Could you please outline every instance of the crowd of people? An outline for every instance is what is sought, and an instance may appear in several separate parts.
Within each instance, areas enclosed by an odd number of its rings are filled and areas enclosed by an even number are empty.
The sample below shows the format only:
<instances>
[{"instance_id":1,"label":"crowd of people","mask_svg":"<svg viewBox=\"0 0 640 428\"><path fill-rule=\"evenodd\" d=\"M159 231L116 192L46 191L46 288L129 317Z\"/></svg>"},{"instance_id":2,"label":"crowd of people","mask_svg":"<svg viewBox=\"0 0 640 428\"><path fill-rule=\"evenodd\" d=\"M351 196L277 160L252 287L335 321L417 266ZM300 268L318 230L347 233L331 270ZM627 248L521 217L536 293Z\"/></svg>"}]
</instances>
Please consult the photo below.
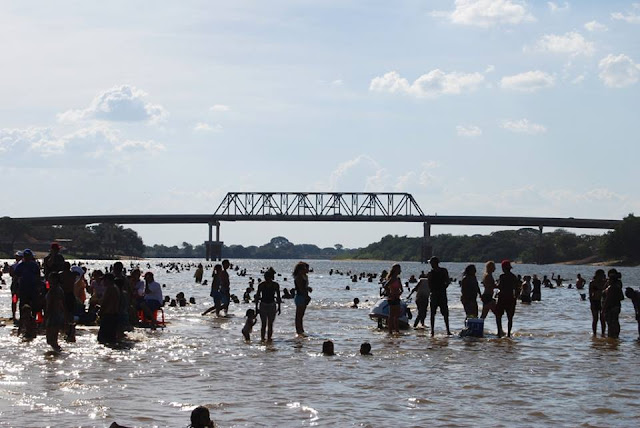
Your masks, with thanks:
<instances>
[{"instance_id":1,"label":"crowd of people","mask_svg":"<svg viewBox=\"0 0 640 428\"><path fill-rule=\"evenodd\" d=\"M112 345L122 339L125 331L131 331L134 326L147 323L154 329L157 323L155 313L164 303L161 285L155 281L153 272L146 272L143 277L139 268L134 268L128 276L121 261L115 262L105 274L100 270L93 271L89 281L85 278L87 271L86 267L77 265L72 266L60 252L60 244L53 242L49 253L41 262L35 258L33 251L26 249L15 253L15 262L7 268L11 281L11 299L12 319L18 321L15 314L19 310L20 317L18 333L31 340L36 336L39 325L45 325L47 342L58 353L61 349L58 340L59 334L63 331L66 342L75 342L75 323L93 324L99 318L98 342Z\"/></svg>"}]
</instances>

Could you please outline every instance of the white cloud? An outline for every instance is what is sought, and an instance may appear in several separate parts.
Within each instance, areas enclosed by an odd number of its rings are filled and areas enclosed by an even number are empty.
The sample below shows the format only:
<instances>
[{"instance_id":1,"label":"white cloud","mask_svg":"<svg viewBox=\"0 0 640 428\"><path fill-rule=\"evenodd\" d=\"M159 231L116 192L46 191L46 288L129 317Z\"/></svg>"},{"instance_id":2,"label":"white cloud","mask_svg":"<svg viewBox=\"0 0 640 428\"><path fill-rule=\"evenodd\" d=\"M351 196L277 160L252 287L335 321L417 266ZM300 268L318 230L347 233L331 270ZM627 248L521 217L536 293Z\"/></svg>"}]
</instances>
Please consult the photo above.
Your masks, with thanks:
<instances>
[{"instance_id":1,"label":"white cloud","mask_svg":"<svg viewBox=\"0 0 640 428\"><path fill-rule=\"evenodd\" d=\"M466 137L478 137L478 136L482 135L482 130L480 127L473 125L469 125L465 126L463 125L460 125L456 126L457 135L459 136Z\"/></svg>"},{"instance_id":2,"label":"white cloud","mask_svg":"<svg viewBox=\"0 0 640 428\"><path fill-rule=\"evenodd\" d=\"M640 65L635 63L631 58L623 54L617 55L610 54L604 58L599 63L599 76L606 86L614 88L622 88L636 83L640 77Z\"/></svg>"},{"instance_id":3,"label":"white cloud","mask_svg":"<svg viewBox=\"0 0 640 428\"><path fill-rule=\"evenodd\" d=\"M542 52L546 52L562 54L567 54L573 57L581 55L590 56L596 51L593 43L586 40L584 38L580 33L574 32L568 32L563 35L557 35L551 34L545 35L535 44L535 50Z\"/></svg>"},{"instance_id":4,"label":"white cloud","mask_svg":"<svg viewBox=\"0 0 640 428\"><path fill-rule=\"evenodd\" d=\"M533 135L541 134L547 131L546 127L542 125L531 122L527 119L522 119L518 120L506 120L501 123L501 127L509 131L516 133L521 133Z\"/></svg>"},{"instance_id":5,"label":"white cloud","mask_svg":"<svg viewBox=\"0 0 640 428\"><path fill-rule=\"evenodd\" d=\"M594 20L584 24L584 28L589 31L592 32L603 32L608 31L608 27L605 25Z\"/></svg>"},{"instance_id":6,"label":"white cloud","mask_svg":"<svg viewBox=\"0 0 640 428\"><path fill-rule=\"evenodd\" d=\"M69 110L58 115L59 122L76 122L82 120L93 120L120 121L134 122L147 121L150 123L158 123L164 121L168 115L167 111L160 105L149 103L145 101L147 94L143 91L132 86L126 85L116 86L97 95L88 107L84 109Z\"/></svg>"},{"instance_id":7,"label":"white cloud","mask_svg":"<svg viewBox=\"0 0 640 428\"><path fill-rule=\"evenodd\" d=\"M75 154L84 154L93 156L110 152L121 152L142 151L150 153L154 153L165 150L165 146L152 140L142 141L123 139L119 131L104 125L96 125L81 129L57 137L51 128L0 129L0 148L16 152L36 154L44 157L71 152Z\"/></svg>"},{"instance_id":8,"label":"white cloud","mask_svg":"<svg viewBox=\"0 0 640 428\"><path fill-rule=\"evenodd\" d=\"M632 24L636 24L640 23L640 15L634 12L627 12L626 14L619 12L611 13L611 18L615 20L621 20ZM634 3L633 6L635 10L640 9L640 3Z\"/></svg>"},{"instance_id":9,"label":"white cloud","mask_svg":"<svg viewBox=\"0 0 640 428\"><path fill-rule=\"evenodd\" d=\"M526 92L534 92L541 89L552 87L555 83L555 77L539 70L530 71L510 76L506 76L501 79L500 84L501 88Z\"/></svg>"},{"instance_id":10,"label":"white cloud","mask_svg":"<svg viewBox=\"0 0 640 428\"><path fill-rule=\"evenodd\" d=\"M485 70L485 74L491 73L491 72L495 71L495 66L493 65L488 65L486 69Z\"/></svg>"},{"instance_id":11,"label":"white cloud","mask_svg":"<svg viewBox=\"0 0 640 428\"><path fill-rule=\"evenodd\" d=\"M342 86L344 83L342 79L336 79L331 82L331 85L336 86Z\"/></svg>"},{"instance_id":12,"label":"white cloud","mask_svg":"<svg viewBox=\"0 0 640 428\"><path fill-rule=\"evenodd\" d=\"M215 112L225 112L230 111L230 107L227 105L220 104L216 104L211 107L210 106L210 111Z\"/></svg>"},{"instance_id":13,"label":"white cloud","mask_svg":"<svg viewBox=\"0 0 640 428\"><path fill-rule=\"evenodd\" d=\"M455 72L447 73L439 69L435 69L419 77L411 84L396 71L392 71L372 79L370 85L369 90L375 92L381 92L405 94L421 98L433 98L443 95L459 94L465 91L470 91L475 90L484 79L483 75L479 73L465 73Z\"/></svg>"},{"instance_id":14,"label":"white cloud","mask_svg":"<svg viewBox=\"0 0 640 428\"><path fill-rule=\"evenodd\" d=\"M585 74L582 74L577 76L573 79L571 81L572 84L578 84L584 81L585 77L586 77Z\"/></svg>"},{"instance_id":15,"label":"white cloud","mask_svg":"<svg viewBox=\"0 0 640 428\"><path fill-rule=\"evenodd\" d=\"M516 0L455 0L455 9L452 11L433 11L431 16L444 17L456 24L477 26L486 28L501 24L516 25L525 22L533 22L535 19L528 10L526 3Z\"/></svg>"},{"instance_id":16,"label":"white cloud","mask_svg":"<svg viewBox=\"0 0 640 428\"><path fill-rule=\"evenodd\" d=\"M552 14L553 13L568 11L570 8L569 2L564 2L564 5L562 6L554 2L548 1L550 2L547 2L549 8Z\"/></svg>"},{"instance_id":17,"label":"white cloud","mask_svg":"<svg viewBox=\"0 0 640 428\"><path fill-rule=\"evenodd\" d=\"M222 126L219 124L212 125L202 122L198 122L194 127L194 132L218 132L222 131Z\"/></svg>"}]
</instances>

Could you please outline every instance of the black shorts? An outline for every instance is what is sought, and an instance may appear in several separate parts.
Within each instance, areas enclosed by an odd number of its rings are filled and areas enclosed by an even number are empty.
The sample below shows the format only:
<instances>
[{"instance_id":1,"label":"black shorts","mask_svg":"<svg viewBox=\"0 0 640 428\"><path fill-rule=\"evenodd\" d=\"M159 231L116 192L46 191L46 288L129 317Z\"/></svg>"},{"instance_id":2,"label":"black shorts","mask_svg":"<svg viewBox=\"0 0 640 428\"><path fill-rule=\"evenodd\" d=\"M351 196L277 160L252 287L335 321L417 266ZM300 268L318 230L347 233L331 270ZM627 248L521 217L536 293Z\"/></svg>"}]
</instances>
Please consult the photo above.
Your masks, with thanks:
<instances>
[{"instance_id":1,"label":"black shorts","mask_svg":"<svg viewBox=\"0 0 640 428\"><path fill-rule=\"evenodd\" d=\"M442 313L448 313L448 302L446 294L431 294L431 313L435 314L439 306Z\"/></svg>"},{"instance_id":2,"label":"black shorts","mask_svg":"<svg viewBox=\"0 0 640 428\"><path fill-rule=\"evenodd\" d=\"M515 312L516 304L516 299L502 300L498 299L495 312L496 316L500 317L506 312L508 316L512 316Z\"/></svg>"},{"instance_id":3,"label":"black shorts","mask_svg":"<svg viewBox=\"0 0 640 428\"><path fill-rule=\"evenodd\" d=\"M601 300L590 300L590 306L592 311L601 311L602 307L601 302Z\"/></svg>"},{"instance_id":4,"label":"black shorts","mask_svg":"<svg viewBox=\"0 0 640 428\"><path fill-rule=\"evenodd\" d=\"M485 305L495 303L495 300L492 295L487 294L483 294L482 296L481 294L481 300L484 306Z\"/></svg>"}]
</instances>

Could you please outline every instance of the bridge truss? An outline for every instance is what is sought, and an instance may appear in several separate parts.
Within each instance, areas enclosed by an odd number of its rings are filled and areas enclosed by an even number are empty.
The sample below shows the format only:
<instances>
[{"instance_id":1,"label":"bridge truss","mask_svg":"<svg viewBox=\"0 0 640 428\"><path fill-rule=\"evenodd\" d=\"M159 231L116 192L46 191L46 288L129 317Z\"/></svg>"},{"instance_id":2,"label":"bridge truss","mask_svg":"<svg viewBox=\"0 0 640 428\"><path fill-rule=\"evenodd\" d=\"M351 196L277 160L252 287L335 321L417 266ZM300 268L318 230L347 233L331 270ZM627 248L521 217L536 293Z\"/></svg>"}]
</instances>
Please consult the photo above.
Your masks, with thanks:
<instances>
[{"instance_id":1,"label":"bridge truss","mask_svg":"<svg viewBox=\"0 0 640 428\"><path fill-rule=\"evenodd\" d=\"M410 218L417 219L423 218L424 214L412 195L407 193L327 193L313 192L305 193L283 192L228 192L212 217L221 220L230 219L275 220L346 221L406 221Z\"/></svg>"}]
</instances>

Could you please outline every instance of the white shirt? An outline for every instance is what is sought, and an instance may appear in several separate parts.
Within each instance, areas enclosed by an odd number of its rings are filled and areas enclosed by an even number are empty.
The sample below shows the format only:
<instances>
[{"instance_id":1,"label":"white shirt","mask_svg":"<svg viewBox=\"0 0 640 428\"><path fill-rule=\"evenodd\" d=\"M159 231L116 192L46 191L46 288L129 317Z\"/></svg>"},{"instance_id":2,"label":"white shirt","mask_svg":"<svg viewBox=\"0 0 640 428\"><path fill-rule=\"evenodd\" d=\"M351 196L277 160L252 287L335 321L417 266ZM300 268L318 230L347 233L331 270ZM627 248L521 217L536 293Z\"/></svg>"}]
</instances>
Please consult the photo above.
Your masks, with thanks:
<instances>
[{"instance_id":1,"label":"white shirt","mask_svg":"<svg viewBox=\"0 0 640 428\"><path fill-rule=\"evenodd\" d=\"M150 282L148 285L150 292L151 293L145 295L144 299L147 300L155 300L161 303L163 302L163 298L162 289L161 285L155 281Z\"/></svg>"}]
</instances>

